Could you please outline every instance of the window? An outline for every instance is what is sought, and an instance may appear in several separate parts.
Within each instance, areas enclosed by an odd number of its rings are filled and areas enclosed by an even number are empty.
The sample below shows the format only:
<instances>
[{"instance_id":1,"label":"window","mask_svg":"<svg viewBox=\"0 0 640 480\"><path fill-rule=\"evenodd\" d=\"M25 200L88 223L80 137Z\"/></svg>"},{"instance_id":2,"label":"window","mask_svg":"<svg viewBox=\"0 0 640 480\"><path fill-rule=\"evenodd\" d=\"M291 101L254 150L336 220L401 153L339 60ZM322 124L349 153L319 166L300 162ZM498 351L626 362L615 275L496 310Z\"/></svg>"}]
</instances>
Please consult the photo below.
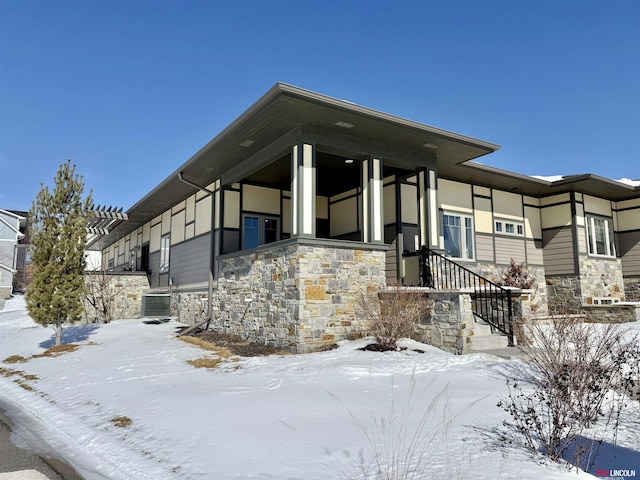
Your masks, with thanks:
<instances>
[{"instance_id":1,"label":"window","mask_svg":"<svg viewBox=\"0 0 640 480\"><path fill-rule=\"evenodd\" d=\"M160 254L160 273L168 272L169 268L170 244L170 235L165 235L161 237Z\"/></svg>"},{"instance_id":2,"label":"window","mask_svg":"<svg viewBox=\"0 0 640 480\"><path fill-rule=\"evenodd\" d=\"M449 214L443 214L443 227L445 255L452 258L469 260L474 258L473 247L473 229L472 218L468 216Z\"/></svg>"},{"instance_id":3,"label":"window","mask_svg":"<svg viewBox=\"0 0 640 480\"><path fill-rule=\"evenodd\" d=\"M605 256L611 257L615 256L614 238L611 219L588 216L586 224L588 247L588 251L590 255Z\"/></svg>"},{"instance_id":4,"label":"window","mask_svg":"<svg viewBox=\"0 0 640 480\"><path fill-rule=\"evenodd\" d=\"M500 220L495 221L495 233L502 234L520 236L524 236L524 228L523 223Z\"/></svg>"},{"instance_id":5,"label":"window","mask_svg":"<svg viewBox=\"0 0 640 480\"><path fill-rule=\"evenodd\" d=\"M243 249L248 249L257 247L257 246L274 242L280 239L279 218L260 215L243 215Z\"/></svg>"}]
</instances>

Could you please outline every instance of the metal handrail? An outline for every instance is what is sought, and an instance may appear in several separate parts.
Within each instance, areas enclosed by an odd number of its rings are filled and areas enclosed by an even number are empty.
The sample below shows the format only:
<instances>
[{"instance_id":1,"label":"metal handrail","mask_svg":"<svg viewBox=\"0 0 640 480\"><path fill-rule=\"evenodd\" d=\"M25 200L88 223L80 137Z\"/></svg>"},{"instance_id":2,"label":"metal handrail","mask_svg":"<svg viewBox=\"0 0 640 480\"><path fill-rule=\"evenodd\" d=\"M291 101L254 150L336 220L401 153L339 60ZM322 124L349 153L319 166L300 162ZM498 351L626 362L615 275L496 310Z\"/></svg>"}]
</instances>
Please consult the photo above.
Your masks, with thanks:
<instances>
[{"instance_id":1,"label":"metal handrail","mask_svg":"<svg viewBox=\"0 0 640 480\"><path fill-rule=\"evenodd\" d=\"M473 313L494 328L507 335L509 347L514 345L513 313L513 303L511 291L487 279L467 268L426 247L422 247L419 251L407 254L406 256L419 256L420 272L420 285L436 289L460 289L465 288L472 289L474 293L474 300L471 305Z\"/></svg>"}]
</instances>

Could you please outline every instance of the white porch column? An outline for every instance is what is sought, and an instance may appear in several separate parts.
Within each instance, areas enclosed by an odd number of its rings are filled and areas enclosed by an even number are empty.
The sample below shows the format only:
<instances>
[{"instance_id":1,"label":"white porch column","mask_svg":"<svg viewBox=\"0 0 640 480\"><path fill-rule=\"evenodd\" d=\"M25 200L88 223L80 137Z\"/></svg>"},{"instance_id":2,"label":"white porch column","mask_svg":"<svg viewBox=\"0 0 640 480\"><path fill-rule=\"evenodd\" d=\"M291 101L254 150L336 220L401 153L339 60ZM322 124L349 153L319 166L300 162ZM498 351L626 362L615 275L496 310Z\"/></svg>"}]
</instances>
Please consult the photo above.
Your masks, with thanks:
<instances>
[{"instance_id":1,"label":"white porch column","mask_svg":"<svg viewBox=\"0 0 640 480\"><path fill-rule=\"evenodd\" d=\"M423 169L418 172L419 221L420 229L420 246L424 245L431 249L440 249L440 222L438 210L437 191L437 171L430 169Z\"/></svg>"},{"instance_id":2,"label":"white porch column","mask_svg":"<svg viewBox=\"0 0 640 480\"><path fill-rule=\"evenodd\" d=\"M362 161L363 181L362 209L363 213L363 241L369 243L383 243L384 237L383 187L382 170L382 162L380 159L373 158Z\"/></svg>"},{"instance_id":3,"label":"white porch column","mask_svg":"<svg viewBox=\"0 0 640 480\"><path fill-rule=\"evenodd\" d=\"M292 209L292 228L291 232L292 236L303 236L316 237L316 210L315 206L316 190L316 173L315 146L310 144L302 143L293 146L292 153L292 180L291 191L292 197L291 201Z\"/></svg>"}]
</instances>

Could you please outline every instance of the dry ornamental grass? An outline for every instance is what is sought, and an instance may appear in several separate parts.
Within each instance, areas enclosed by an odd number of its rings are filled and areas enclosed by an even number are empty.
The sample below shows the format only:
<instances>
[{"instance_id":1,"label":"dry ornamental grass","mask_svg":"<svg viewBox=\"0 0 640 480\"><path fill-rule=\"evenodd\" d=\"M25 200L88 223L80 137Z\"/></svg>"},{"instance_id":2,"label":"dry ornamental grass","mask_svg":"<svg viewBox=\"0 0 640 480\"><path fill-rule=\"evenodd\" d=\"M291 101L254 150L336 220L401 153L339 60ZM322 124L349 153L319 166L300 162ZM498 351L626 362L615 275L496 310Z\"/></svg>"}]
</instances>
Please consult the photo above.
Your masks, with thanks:
<instances>
[{"instance_id":1,"label":"dry ornamental grass","mask_svg":"<svg viewBox=\"0 0 640 480\"><path fill-rule=\"evenodd\" d=\"M121 428L125 428L131 425L132 424L132 420L128 417L124 416L118 416L120 417L115 417L110 420L111 424L112 422L114 426Z\"/></svg>"}]
</instances>

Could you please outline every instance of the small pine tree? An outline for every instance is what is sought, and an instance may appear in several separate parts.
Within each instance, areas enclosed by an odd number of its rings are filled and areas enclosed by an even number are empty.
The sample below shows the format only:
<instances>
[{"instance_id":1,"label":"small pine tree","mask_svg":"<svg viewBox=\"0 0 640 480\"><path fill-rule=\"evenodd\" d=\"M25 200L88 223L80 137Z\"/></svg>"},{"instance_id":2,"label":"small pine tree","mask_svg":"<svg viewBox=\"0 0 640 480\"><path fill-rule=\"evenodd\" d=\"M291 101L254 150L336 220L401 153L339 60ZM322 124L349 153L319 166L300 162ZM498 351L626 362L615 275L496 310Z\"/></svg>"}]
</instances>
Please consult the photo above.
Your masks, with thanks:
<instances>
[{"instance_id":1,"label":"small pine tree","mask_svg":"<svg viewBox=\"0 0 640 480\"><path fill-rule=\"evenodd\" d=\"M91 193L83 200L82 196L84 188L83 178L75 173L75 166L69 161L61 165L56 175L53 193L43 183L29 213L32 224L31 247L32 262L34 267L33 278L26 295L27 307L30 315L35 321L44 326L54 326L56 333L55 345L61 345L62 323L78 321L83 310L82 300L85 287L83 275L86 264L84 253L86 242L86 220L87 212L92 204Z\"/></svg>"}]
</instances>

